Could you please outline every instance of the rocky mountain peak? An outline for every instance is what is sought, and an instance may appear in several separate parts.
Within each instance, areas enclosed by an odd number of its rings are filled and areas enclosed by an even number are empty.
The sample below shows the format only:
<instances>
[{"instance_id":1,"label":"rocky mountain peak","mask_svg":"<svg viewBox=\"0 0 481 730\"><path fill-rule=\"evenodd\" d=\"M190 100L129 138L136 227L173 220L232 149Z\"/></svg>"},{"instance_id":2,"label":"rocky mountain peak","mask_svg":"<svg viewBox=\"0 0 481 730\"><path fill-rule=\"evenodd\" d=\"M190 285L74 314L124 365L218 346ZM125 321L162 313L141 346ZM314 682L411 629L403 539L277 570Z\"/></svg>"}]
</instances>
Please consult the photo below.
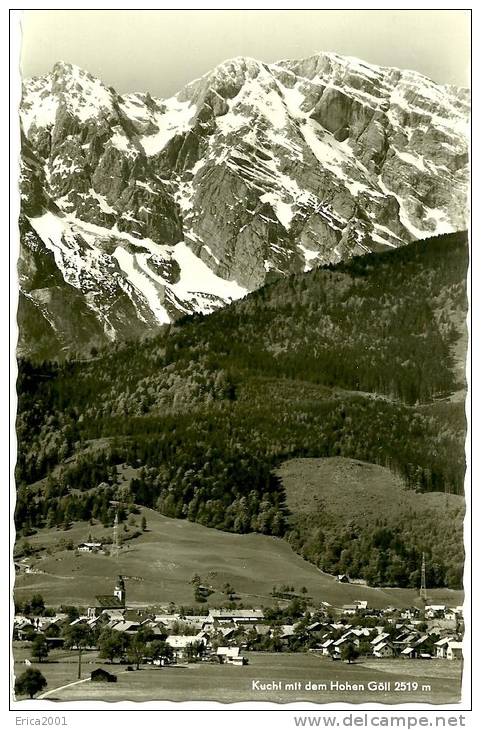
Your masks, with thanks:
<instances>
[{"instance_id":1,"label":"rocky mountain peak","mask_svg":"<svg viewBox=\"0 0 481 730\"><path fill-rule=\"evenodd\" d=\"M87 72L71 64L58 63L47 76L26 80L20 113L25 138L21 183L24 218L23 256L30 261L27 270L46 270L42 260L47 257L65 285L75 290L84 321L95 319L99 341L150 331L184 313L211 311L274 278L371 251L396 247L414 239L465 228L468 174L466 131L470 97L464 91L437 84L415 72L376 66L328 52L297 60L285 60L269 64L242 57L227 60L168 99L137 93L120 95ZM53 306L37 276L22 279L24 297L67 348L71 348L71 326L65 327L63 309Z\"/></svg>"}]
</instances>

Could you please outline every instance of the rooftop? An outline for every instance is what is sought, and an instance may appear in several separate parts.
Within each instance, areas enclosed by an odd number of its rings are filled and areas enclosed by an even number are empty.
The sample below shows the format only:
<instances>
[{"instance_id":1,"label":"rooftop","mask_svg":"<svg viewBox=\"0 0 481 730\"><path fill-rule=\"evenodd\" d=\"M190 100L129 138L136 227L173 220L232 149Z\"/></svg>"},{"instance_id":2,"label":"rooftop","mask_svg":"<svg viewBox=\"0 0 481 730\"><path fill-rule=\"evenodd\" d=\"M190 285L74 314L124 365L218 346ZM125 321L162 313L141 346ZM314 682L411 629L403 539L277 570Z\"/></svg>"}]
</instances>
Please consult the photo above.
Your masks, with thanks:
<instances>
[{"instance_id":1,"label":"rooftop","mask_svg":"<svg viewBox=\"0 0 481 730\"><path fill-rule=\"evenodd\" d=\"M97 607L108 608L122 608L123 604L117 596L111 595L100 595L96 597Z\"/></svg>"}]
</instances>

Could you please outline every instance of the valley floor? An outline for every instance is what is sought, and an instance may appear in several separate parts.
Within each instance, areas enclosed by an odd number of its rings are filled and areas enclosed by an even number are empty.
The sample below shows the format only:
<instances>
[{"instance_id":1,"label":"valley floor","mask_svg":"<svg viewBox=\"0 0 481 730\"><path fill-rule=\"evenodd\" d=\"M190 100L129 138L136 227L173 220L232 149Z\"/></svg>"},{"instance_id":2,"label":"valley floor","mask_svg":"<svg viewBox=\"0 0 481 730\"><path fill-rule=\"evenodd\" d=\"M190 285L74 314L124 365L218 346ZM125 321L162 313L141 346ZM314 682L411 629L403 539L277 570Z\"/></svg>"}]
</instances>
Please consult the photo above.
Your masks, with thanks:
<instances>
[{"instance_id":1,"label":"valley floor","mask_svg":"<svg viewBox=\"0 0 481 730\"><path fill-rule=\"evenodd\" d=\"M196 701L213 701L223 703L250 701L284 703L306 701L319 704L336 703L370 703L400 704L407 703L448 704L459 702L461 697L462 663L457 661L388 659L382 660L359 660L352 665L310 653L282 653L278 654L247 652L248 665L243 667L205 663L176 665L165 668L143 667L140 671L126 672L125 666L105 664L97 660L97 652L85 652L82 675L85 681L78 683L76 654L67 652L51 652L52 660L38 665L48 682L46 699L53 701L78 701L93 700L111 702L128 701L139 702L166 700L175 702ZM117 683L91 683L89 673L100 666L117 675ZM26 651L18 646L14 648L16 675L23 671ZM402 683L411 684L410 689L403 689Z\"/></svg>"}]
</instances>

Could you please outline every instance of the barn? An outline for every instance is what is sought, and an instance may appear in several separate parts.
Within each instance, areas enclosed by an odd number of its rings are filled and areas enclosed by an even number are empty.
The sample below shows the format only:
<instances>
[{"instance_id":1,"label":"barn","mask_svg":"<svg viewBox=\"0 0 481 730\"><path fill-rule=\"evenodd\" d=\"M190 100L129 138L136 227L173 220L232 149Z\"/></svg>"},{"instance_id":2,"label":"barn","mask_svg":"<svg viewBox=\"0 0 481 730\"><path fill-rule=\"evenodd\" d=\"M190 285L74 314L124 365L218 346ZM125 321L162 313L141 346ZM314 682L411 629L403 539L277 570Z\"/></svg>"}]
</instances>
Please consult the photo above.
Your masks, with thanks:
<instances>
[{"instance_id":1,"label":"barn","mask_svg":"<svg viewBox=\"0 0 481 730\"><path fill-rule=\"evenodd\" d=\"M99 668L91 672L91 681L96 682L117 682L117 676L108 672L101 668Z\"/></svg>"}]
</instances>

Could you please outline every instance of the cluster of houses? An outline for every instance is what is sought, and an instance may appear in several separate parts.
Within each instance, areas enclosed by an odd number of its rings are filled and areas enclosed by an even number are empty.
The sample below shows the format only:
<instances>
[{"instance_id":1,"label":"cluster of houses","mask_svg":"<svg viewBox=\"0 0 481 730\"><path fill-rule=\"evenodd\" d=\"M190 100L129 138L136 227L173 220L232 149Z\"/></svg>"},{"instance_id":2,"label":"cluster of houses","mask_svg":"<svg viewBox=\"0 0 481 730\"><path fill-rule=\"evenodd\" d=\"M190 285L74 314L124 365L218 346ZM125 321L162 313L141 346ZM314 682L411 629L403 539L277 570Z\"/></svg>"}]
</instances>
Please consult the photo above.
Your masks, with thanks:
<instances>
[{"instance_id":1,"label":"cluster of houses","mask_svg":"<svg viewBox=\"0 0 481 730\"><path fill-rule=\"evenodd\" d=\"M356 601L352 604L344 605L341 610L341 616L349 621L350 617L365 618L376 616L382 619L382 625L374 626L358 620L353 624L342 622L324 625L325 631L320 647L322 654L337 659L341 659L343 646L350 644L375 658L398 657L409 659L422 659L441 658L451 660L462 660L463 610L462 605L454 608L443 605L426 605L423 611L415 606L402 610L387 608L380 611L373 611L369 609L366 601Z\"/></svg>"},{"instance_id":2,"label":"cluster of houses","mask_svg":"<svg viewBox=\"0 0 481 730\"><path fill-rule=\"evenodd\" d=\"M360 650L362 645L365 653L375 658L384 658L399 657L407 659L420 659L443 658L451 660L457 660L462 659L462 643L457 636L446 636L434 642L431 634L418 631L414 626L396 625L394 629L400 633L385 632L379 626L372 629L339 624L331 624L329 628L336 632L341 630L342 634L338 639L328 638L319 645L323 655L329 656L334 659L341 659L343 646L350 643ZM327 631L326 636L331 632Z\"/></svg>"},{"instance_id":3,"label":"cluster of houses","mask_svg":"<svg viewBox=\"0 0 481 730\"><path fill-rule=\"evenodd\" d=\"M275 640L276 650L294 651L305 649L341 660L345 646L351 645L361 654L377 658L398 657L406 659L420 659L437 658L452 660L462 660L463 607L452 608L441 605L426 605L423 611L417 608L397 609L370 609L366 601L357 601L336 609L324 602L311 621L309 613L290 623L268 620L261 608L211 608L206 615L186 615L179 613L156 614L126 607L126 593L123 578L119 576L113 594L97 596L95 604L89 608L86 613L73 620L65 613L48 616L29 617L17 615L14 620L14 636L20 640L32 638L32 631L44 634L50 647L61 647L63 643L62 635L66 626L83 623L94 631L108 628L131 637L144 627L152 635L162 637L171 648L175 662L180 662L193 657L193 648L198 659L236 665L247 664L244 652Z\"/></svg>"},{"instance_id":4,"label":"cluster of houses","mask_svg":"<svg viewBox=\"0 0 481 730\"><path fill-rule=\"evenodd\" d=\"M28 617L17 614L14 619L14 638L25 640L32 638L32 631L44 634L48 645L52 648L63 646L62 632L69 625L84 624L94 631L108 628L131 637L141 629L148 629L151 636L166 637L166 642L172 649L174 661L181 662L192 656L191 649L194 645L203 660L216 660L220 663L239 665L247 664L247 660L241 653L242 646L237 645L234 636L240 627L254 626L263 619L263 612L259 609L234 611L228 610L212 609L208 615L183 615L178 613L160 614L148 614L141 610L127 609L120 606L116 608L106 607L98 607L71 621L66 613L58 613L53 616Z\"/></svg>"}]
</instances>

